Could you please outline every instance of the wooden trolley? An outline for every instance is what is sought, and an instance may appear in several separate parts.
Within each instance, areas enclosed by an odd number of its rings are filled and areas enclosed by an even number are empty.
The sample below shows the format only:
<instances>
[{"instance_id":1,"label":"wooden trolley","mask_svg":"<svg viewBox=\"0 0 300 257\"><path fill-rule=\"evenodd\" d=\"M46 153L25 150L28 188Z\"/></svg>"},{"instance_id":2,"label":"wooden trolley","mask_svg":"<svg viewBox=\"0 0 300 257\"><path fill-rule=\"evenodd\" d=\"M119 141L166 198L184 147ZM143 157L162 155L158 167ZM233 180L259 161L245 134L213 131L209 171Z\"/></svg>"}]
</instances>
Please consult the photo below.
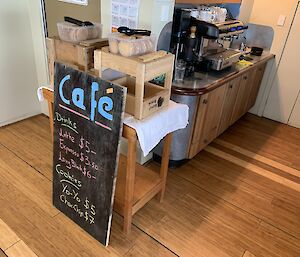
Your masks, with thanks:
<instances>
[{"instance_id":1,"label":"wooden trolley","mask_svg":"<svg viewBox=\"0 0 300 257\"><path fill-rule=\"evenodd\" d=\"M131 230L132 216L156 195L161 203L164 197L168 168L170 149L172 134L168 134L165 138L162 160L161 164L160 173L158 173L148 168L136 163L136 155L137 135L135 130L127 125L123 125L123 132L122 136L128 140L128 150L127 157L120 154L116 190L114 202L114 210L124 217L123 230L127 235ZM53 90L47 88L43 88L43 92L44 98L48 101L50 124L50 129L53 137L53 107L54 97Z\"/></svg>"}]
</instances>

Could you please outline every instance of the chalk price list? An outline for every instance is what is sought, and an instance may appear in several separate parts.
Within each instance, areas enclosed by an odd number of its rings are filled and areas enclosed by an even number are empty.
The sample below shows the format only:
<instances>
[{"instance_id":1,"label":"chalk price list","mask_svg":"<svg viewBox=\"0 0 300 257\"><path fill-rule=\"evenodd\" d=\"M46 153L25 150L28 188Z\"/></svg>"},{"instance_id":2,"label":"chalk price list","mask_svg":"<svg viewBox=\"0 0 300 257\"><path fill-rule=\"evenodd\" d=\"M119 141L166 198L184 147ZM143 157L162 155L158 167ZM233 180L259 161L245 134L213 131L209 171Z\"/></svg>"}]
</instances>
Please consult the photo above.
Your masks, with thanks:
<instances>
[{"instance_id":1,"label":"chalk price list","mask_svg":"<svg viewBox=\"0 0 300 257\"><path fill-rule=\"evenodd\" d=\"M87 154L91 154L96 155L96 152L90 149L90 142L86 140L82 137L81 136L79 146L81 150L84 150ZM89 157L83 153L81 151L80 156L80 161L84 163L86 165L90 167L96 171L100 170L99 169L97 165L92 161L90 161ZM91 175L89 171L85 172L83 172L83 175L88 177L89 178L97 179L96 178L96 177Z\"/></svg>"},{"instance_id":2,"label":"chalk price list","mask_svg":"<svg viewBox=\"0 0 300 257\"><path fill-rule=\"evenodd\" d=\"M91 225L95 223L96 208L95 205L91 204L89 199L86 197L82 204L82 201L79 196L79 192L77 192L74 188L70 187L70 185L62 183L62 193L60 196L60 200L67 206L78 214L80 218L82 218ZM71 198L72 202L68 199ZM83 203L83 207L82 206Z\"/></svg>"},{"instance_id":3,"label":"chalk price list","mask_svg":"<svg viewBox=\"0 0 300 257\"><path fill-rule=\"evenodd\" d=\"M90 148L90 142L85 139L82 135L77 143L76 142L75 138L70 131L66 131L62 128L60 128L59 133L59 160L66 165L66 168L70 170L73 169L80 171L83 175L89 179L96 179L97 172L101 172L97 164L92 160L91 156L98 154ZM78 145L80 150L77 151L70 147L65 143L70 142ZM63 153L67 155L71 155L72 158L65 157Z\"/></svg>"},{"instance_id":4,"label":"chalk price list","mask_svg":"<svg viewBox=\"0 0 300 257\"><path fill-rule=\"evenodd\" d=\"M78 216L87 222L91 225L95 223L96 207L90 200L88 197L81 198L79 194L82 186L82 182L80 179L76 179L72 173L78 171L83 175L83 177L89 180L96 180L97 173L101 171L96 163L92 160L97 154L91 143L82 136L83 135L78 136L76 124L70 128L70 123L66 124L66 120L70 121L70 118L66 118L56 112L56 118L61 117L55 120L61 124L58 133L59 150L58 161L55 167L56 172L61 176L60 182L62 186L61 193L59 197L61 202L78 214ZM66 169L61 165L63 164Z\"/></svg>"}]
</instances>

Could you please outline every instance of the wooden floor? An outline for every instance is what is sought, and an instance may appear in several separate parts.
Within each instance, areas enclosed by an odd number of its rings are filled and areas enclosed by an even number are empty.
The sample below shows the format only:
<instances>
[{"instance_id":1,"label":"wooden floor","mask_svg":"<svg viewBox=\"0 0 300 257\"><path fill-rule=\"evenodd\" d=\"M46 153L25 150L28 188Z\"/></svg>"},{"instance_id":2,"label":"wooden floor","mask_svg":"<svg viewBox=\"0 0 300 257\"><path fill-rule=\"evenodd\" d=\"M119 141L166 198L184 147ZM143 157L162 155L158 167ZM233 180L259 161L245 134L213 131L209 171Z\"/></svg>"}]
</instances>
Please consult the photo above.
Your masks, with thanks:
<instances>
[{"instance_id":1,"label":"wooden floor","mask_svg":"<svg viewBox=\"0 0 300 257\"><path fill-rule=\"evenodd\" d=\"M170 171L168 176L166 196L164 203L160 204L154 199L135 215L132 233L128 236L123 235L121 228L122 218L114 212L110 246L104 248L51 205L52 151L47 117L38 116L0 129L0 249L0 256L39 256L56 257L69 256L73 257L112 256L178 256L217 257L300 256L300 130L251 115L247 115L192 160L179 169ZM156 169L160 168L155 164L150 164Z\"/></svg>"}]
</instances>

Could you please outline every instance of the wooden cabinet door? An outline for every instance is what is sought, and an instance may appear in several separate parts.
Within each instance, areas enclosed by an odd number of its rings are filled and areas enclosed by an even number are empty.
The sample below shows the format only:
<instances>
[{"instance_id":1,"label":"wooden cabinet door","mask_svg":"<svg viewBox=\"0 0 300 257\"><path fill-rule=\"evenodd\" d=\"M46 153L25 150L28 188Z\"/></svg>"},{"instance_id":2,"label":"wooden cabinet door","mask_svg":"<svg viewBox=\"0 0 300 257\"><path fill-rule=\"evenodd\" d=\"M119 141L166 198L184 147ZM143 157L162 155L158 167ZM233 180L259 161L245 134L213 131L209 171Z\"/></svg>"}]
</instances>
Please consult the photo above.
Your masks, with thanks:
<instances>
[{"instance_id":1,"label":"wooden cabinet door","mask_svg":"<svg viewBox=\"0 0 300 257\"><path fill-rule=\"evenodd\" d=\"M191 142L190 144L188 157L191 159L192 158L198 153L200 139L201 139L202 130L204 122L206 112L207 108L208 98L208 94L205 94L200 97L199 98L198 106L196 112L196 113L193 130Z\"/></svg>"},{"instance_id":2,"label":"wooden cabinet door","mask_svg":"<svg viewBox=\"0 0 300 257\"><path fill-rule=\"evenodd\" d=\"M266 66L266 63L262 63L264 64L260 64L256 69L255 76L253 80L252 86L249 98L247 107L247 111L254 106L261 84L264 74Z\"/></svg>"},{"instance_id":3,"label":"wooden cabinet door","mask_svg":"<svg viewBox=\"0 0 300 257\"><path fill-rule=\"evenodd\" d=\"M238 93L236 99L232 116L231 120L231 124L235 123L235 122L243 116L248 110L248 102L252 88L252 85L255 77L256 69L251 69L251 70L243 74L240 81Z\"/></svg>"},{"instance_id":4,"label":"wooden cabinet door","mask_svg":"<svg viewBox=\"0 0 300 257\"><path fill-rule=\"evenodd\" d=\"M239 78L234 79L226 84L226 86L224 104L222 111L221 117L218 130L218 135L222 134L231 124L231 119L233 112L239 88L241 77L237 77Z\"/></svg>"},{"instance_id":5,"label":"wooden cabinet door","mask_svg":"<svg viewBox=\"0 0 300 257\"><path fill-rule=\"evenodd\" d=\"M189 158L193 157L207 145L213 140L217 137L218 130L218 126L220 121L224 100L226 88L225 84L212 91L206 94L201 97L198 107L198 113L196 118L193 136L189 153Z\"/></svg>"}]
</instances>

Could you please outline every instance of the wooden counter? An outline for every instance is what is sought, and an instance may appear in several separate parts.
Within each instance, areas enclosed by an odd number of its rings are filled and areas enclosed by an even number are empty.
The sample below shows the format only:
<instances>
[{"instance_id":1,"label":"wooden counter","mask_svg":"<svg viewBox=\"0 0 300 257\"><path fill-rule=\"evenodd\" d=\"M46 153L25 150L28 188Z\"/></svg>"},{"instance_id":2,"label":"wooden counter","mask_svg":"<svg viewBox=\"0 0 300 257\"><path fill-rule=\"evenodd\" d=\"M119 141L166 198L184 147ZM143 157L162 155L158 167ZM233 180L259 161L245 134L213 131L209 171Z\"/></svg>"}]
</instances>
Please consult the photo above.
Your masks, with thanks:
<instances>
[{"instance_id":1,"label":"wooden counter","mask_svg":"<svg viewBox=\"0 0 300 257\"><path fill-rule=\"evenodd\" d=\"M187 85L188 83L186 79L183 83L173 83L172 88L172 93L182 95L202 95L211 91L233 79L240 76L245 73L261 64L267 63L269 60L274 59L275 55L271 54L267 52L260 57L252 56L249 57L253 58L253 65L245 68L240 69L235 66L228 70L212 72L202 72L197 74L201 77L194 79L196 85Z\"/></svg>"},{"instance_id":2,"label":"wooden counter","mask_svg":"<svg viewBox=\"0 0 300 257\"><path fill-rule=\"evenodd\" d=\"M206 76L207 81L200 81L201 85L197 88L184 88L173 85L173 94L197 96L196 110L194 115L191 119L191 126L192 128L189 140L189 144L187 156L191 159L228 128L244 115L255 104L256 100L264 74L266 65L268 61L274 58L274 55L268 54L261 57L256 57L253 65L239 70L235 69L226 72L218 77Z\"/></svg>"}]
</instances>

